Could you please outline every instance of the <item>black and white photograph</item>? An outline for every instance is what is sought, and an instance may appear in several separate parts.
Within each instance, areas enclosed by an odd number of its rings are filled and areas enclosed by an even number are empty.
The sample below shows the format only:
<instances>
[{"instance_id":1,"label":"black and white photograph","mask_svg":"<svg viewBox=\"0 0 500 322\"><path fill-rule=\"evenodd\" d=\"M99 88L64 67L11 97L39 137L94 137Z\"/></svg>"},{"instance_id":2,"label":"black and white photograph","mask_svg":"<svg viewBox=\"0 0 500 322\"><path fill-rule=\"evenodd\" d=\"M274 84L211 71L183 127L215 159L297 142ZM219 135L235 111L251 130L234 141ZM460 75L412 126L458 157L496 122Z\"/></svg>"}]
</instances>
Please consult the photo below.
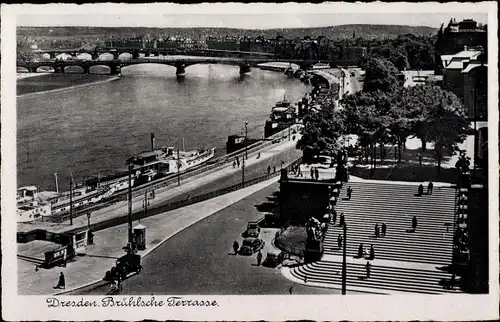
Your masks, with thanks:
<instances>
[{"instance_id":1,"label":"black and white photograph","mask_svg":"<svg viewBox=\"0 0 500 322\"><path fill-rule=\"evenodd\" d=\"M473 3L372 3L181 4L2 5L2 191L3 317L8 320L41 319L66 320L111 319L283 320L288 319L356 320L417 319L468 320L498 318L498 55L496 2ZM13 303L7 319L6 301Z\"/></svg>"}]
</instances>

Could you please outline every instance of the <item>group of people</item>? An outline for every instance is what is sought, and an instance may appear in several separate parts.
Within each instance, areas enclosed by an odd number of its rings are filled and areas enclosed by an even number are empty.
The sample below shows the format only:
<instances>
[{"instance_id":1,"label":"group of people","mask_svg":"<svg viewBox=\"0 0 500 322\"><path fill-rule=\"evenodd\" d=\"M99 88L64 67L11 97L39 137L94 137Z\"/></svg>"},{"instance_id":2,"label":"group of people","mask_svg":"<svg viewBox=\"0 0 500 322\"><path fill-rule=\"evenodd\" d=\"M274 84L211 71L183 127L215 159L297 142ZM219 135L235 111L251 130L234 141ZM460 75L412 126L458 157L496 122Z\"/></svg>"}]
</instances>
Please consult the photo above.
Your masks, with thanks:
<instances>
[{"instance_id":1,"label":"group of people","mask_svg":"<svg viewBox=\"0 0 500 322\"><path fill-rule=\"evenodd\" d=\"M345 224L345 217L343 211L340 215L339 220L339 226L343 227ZM332 220L334 225L336 224L337 218L337 212L334 208L332 211Z\"/></svg>"},{"instance_id":2,"label":"group of people","mask_svg":"<svg viewBox=\"0 0 500 322\"><path fill-rule=\"evenodd\" d=\"M303 177L303 174L301 170L300 164L296 164L291 166L291 172L292 172L298 177Z\"/></svg>"},{"instance_id":3,"label":"group of people","mask_svg":"<svg viewBox=\"0 0 500 322\"><path fill-rule=\"evenodd\" d=\"M320 179L319 178L319 172L318 168L314 167L311 167L310 170L311 179L316 180Z\"/></svg>"},{"instance_id":4,"label":"group of people","mask_svg":"<svg viewBox=\"0 0 500 322\"><path fill-rule=\"evenodd\" d=\"M368 255L368 259L372 261L375 257L375 253L374 249L373 244L371 245L369 249L363 247L363 243L360 243L358 250L358 258L366 258Z\"/></svg>"},{"instance_id":5,"label":"group of people","mask_svg":"<svg viewBox=\"0 0 500 322\"><path fill-rule=\"evenodd\" d=\"M434 182L430 181L427 186L427 193L428 195L432 195L433 191L433 183ZM421 196L424 194L424 188L423 184L420 184L418 187L418 195Z\"/></svg>"}]
</instances>

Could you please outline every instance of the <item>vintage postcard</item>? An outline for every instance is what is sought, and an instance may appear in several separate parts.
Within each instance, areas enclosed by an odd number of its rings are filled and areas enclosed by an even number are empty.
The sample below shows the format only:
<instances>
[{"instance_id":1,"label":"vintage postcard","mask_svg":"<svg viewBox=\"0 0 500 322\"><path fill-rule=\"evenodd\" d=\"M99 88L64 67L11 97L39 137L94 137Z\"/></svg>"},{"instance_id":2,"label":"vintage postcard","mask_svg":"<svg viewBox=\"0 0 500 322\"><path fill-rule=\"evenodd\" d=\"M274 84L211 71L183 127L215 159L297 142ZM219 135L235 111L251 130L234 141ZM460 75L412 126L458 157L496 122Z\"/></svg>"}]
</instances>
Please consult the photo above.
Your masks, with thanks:
<instances>
[{"instance_id":1,"label":"vintage postcard","mask_svg":"<svg viewBox=\"0 0 500 322\"><path fill-rule=\"evenodd\" d=\"M481 320L498 318L498 54L496 2L471 3L390 3L174 4L2 5L1 28L1 112L2 316L5 320L374 320Z\"/></svg>"}]
</instances>

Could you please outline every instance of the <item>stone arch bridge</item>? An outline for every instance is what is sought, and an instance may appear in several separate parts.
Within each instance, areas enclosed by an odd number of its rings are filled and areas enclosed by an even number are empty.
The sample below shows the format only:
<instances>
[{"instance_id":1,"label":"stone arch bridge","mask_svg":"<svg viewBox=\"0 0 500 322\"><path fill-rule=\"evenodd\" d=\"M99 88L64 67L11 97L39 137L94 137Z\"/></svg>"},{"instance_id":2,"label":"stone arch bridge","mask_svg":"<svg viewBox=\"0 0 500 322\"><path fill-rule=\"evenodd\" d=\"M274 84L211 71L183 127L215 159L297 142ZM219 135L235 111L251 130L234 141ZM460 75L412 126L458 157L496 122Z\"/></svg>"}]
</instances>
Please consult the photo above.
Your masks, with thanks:
<instances>
[{"instance_id":1,"label":"stone arch bridge","mask_svg":"<svg viewBox=\"0 0 500 322\"><path fill-rule=\"evenodd\" d=\"M53 68L56 73L64 73L69 66L80 66L84 73L91 73L92 66L107 66L110 70L110 74L119 74L122 68L128 66L142 64L156 64L169 65L175 67L177 75L184 75L186 67L197 64L221 64L236 65L240 66L240 74L245 74L250 72L250 68L262 63L270 62L293 63L299 65L302 69L306 69L320 61L314 60L277 60L266 57L252 58L224 57L186 56L165 56L161 57L154 57L134 58L126 60L122 59L100 60L79 60L75 59L61 60L51 60L32 62L17 61L17 67L25 68L30 72L36 72L41 67L46 67ZM321 61L324 63L329 63L332 67L337 66L337 61Z\"/></svg>"}]
</instances>

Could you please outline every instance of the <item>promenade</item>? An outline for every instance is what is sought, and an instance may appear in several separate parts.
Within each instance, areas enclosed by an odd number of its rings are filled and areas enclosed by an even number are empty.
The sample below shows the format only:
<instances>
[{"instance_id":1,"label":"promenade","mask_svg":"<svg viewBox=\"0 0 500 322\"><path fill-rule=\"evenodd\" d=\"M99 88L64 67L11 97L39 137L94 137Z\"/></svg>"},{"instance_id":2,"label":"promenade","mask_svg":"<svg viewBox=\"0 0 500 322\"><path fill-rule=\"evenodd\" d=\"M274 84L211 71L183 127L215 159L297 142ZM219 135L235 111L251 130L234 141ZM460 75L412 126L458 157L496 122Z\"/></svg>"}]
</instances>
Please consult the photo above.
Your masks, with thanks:
<instances>
[{"instance_id":1,"label":"promenade","mask_svg":"<svg viewBox=\"0 0 500 322\"><path fill-rule=\"evenodd\" d=\"M51 289L60 270L65 272L68 289L97 281L103 277L106 270L110 269L118 257L124 254L122 247L126 245L127 231L127 224L106 229L95 233L94 238L94 245L88 246L85 255L76 257L75 261L68 263L67 267L35 271L35 261L41 259L44 251L56 248L56 244L40 241L36 241L24 244L18 244L18 254L24 255L28 260L18 258L18 294L53 294L60 290ZM141 224L146 225L148 245L147 250L143 255L147 254L165 240L198 221L266 186L264 182L215 198L171 211L158 214L141 220ZM156 190L156 198L151 201L149 208L153 209L177 199L183 199L185 194L196 194L215 190L241 182L241 168L233 168L230 162L226 165L184 180L180 186L169 186ZM246 163L246 178L258 177L266 174L268 167L276 167L279 172L279 163L282 159L286 165L300 156L300 151L295 149L296 140L285 141L271 145L260 150L260 159L255 158L258 152L251 153ZM127 202L120 202L114 205L92 213L92 222L105 220L127 214ZM79 227L83 228L87 227L87 216L82 216L74 219L72 227L67 224L43 223L45 229L52 231L63 231ZM133 203L133 211L142 211L143 198L136 198ZM30 229L31 224L19 224L20 229ZM279 176L266 183L268 184L277 181Z\"/></svg>"}]
</instances>

